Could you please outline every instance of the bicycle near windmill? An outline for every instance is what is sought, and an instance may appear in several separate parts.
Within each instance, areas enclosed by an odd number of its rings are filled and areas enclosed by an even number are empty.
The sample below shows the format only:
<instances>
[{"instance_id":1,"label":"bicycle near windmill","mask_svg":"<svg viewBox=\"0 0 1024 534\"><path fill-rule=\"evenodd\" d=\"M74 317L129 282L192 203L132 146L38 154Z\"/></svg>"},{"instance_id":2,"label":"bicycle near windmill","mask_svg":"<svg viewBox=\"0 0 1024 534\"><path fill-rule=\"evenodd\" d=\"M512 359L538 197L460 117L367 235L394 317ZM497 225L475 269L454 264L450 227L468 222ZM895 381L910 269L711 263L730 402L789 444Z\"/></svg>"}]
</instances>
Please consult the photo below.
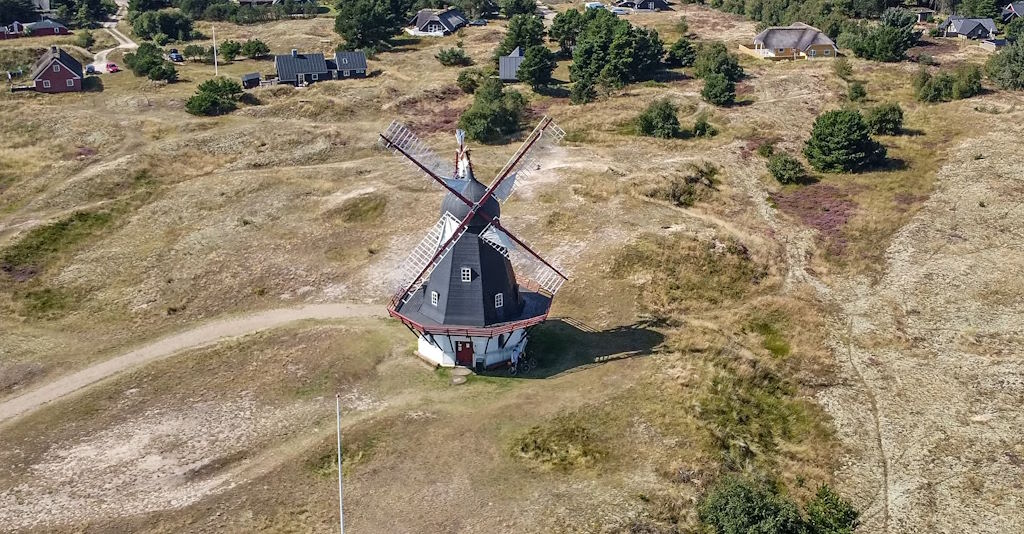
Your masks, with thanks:
<instances>
[{"instance_id":1,"label":"bicycle near windmill","mask_svg":"<svg viewBox=\"0 0 1024 534\"><path fill-rule=\"evenodd\" d=\"M545 116L487 187L476 179L464 132L456 131L458 145L453 166L440 157L402 123L394 122L378 136L381 145L414 165L446 191L440 210L440 218L411 252L402 267L399 286L389 305L389 313L408 327L418 337L417 354L432 364L445 367L464 366L480 370L516 362L513 372L522 372L530 359L522 360L531 328L546 320L555 294L567 279L565 274L538 254L504 226L500 219L502 206L539 166L536 153L561 141L566 133Z\"/></svg>"}]
</instances>

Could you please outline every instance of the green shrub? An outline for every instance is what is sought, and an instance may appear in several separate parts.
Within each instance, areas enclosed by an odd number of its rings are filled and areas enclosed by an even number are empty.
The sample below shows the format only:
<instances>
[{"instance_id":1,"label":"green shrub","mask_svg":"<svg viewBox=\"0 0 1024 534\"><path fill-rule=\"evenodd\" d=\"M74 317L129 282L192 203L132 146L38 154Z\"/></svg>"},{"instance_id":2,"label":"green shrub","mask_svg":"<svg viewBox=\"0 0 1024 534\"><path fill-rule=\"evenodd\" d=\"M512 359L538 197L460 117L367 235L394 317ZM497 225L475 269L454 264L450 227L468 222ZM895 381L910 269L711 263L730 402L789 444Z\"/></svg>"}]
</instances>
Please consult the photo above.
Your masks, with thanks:
<instances>
[{"instance_id":1,"label":"green shrub","mask_svg":"<svg viewBox=\"0 0 1024 534\"><path fill-rule=\"evenodd\" d=\"M694 137L704 137L709 138L717 135L718 131L713 125L711 125L708 119L708 113L703 112L698 115L691 132Z\"/></svg>"},{"instance_id":2,"label":"green shrub","mask_svg":"<svg viewBox=\"0 0 1024 534\"><path fill-rule=\"evenodd\" d=\"M563 469L583 468L592 466L604 456L605 452L598 442L599 433L595 433L577 414L566 414L555 418L546 424L532 427L514 440L511 447L513 456L529 460L545 466Z\"/></svg>"},{"instance_id":3,"label":"green shrub","mask_svg":"<svg viewBox=\"0 0 1024 534\"><path fill-rule=\"evenodd\" d=\"M540 17L530 14L519 14L510 18L505 35L495 52L495 57L506 56L516 48L526 51L529 47L543 45L545 33L544 24Z\"/></svg>"},{"instance_id":4,"label":"green shrub","mask_svg":"<svg viewBox=\"0 0 1024 534\"><path fill-rule=\"evenodd\" d=\"M469 69L464 69L460 71L456 81L457 86L465 93L470 94L474 93L479 86L486 77L485 73L480 69L471 68Z\"/></svg>"},{"instance_id":5,"label":"green shrub","mask_svg":"<svg viewBox=\"0 0 1024 534\"><path fill-rule=\"evenodd\" d=\"M846 25L838 43L841 48L849 48L859 57L876 61L891 62L901 61L905 56L906 51L916 44L917 38L914 27L917 17L905 9L891 8L884 12L880 24L874 25L863 22Z\"/></svg>"},{"instance_id":6,"label":"green shrub","mask_svg":"<svg viewBox=\"0 0 1024 534\"><path fill-rule=\"evenodd\" d=\"M846 57L839 57L834 59L832 67L833 67L833 71L840 79L847 80L852 76L852 65Z\"/></svg>"},{"instance_id":7,"label":"green shrub","mask_svg":"<svg viewBox=\"0 0 1024 534\"><path fill-rule=\"evenodd\" d=\"M982 81L982 73L981 68L973 64L962 64L957 67L954 72L954 79L951 96L953 100L966 99L980 94L982 90L981 79Z\"/></svg>"},{"instance_id":8,"label":"green shrub","mask_svg":"<svg viewBox=\"0 0 1024 534\"><path fill-rule=\"evenodd\" d=\"M700 501L697 508L699 520L718 534L805 534L805 527L799 509L795 503L778 493L777 489L764 483L754 481L736 476L728 476L716 483Z\"/></svg>"},{"instance_id":9,"label":"green shrub","mask_svg":"<svg viewBox=\"0 0 1024 534\"><path fill-rule=\"evenodd\" d=\"M113 220L112 214L104 211L96 212L79 211L54 223L35 227L17 242L0 252L0 269L5 271L26 270L40 270L62 252L95 234Z\"/></svg>"},{"instance_id":10,"label":"green shrub","mask_svg":"<svg viewBox=\"0 0 1024 534\"><path fill-rule=\"evenodd\" d=\"M811 534L852 534L859 525L859 514L848 501L844 500L841 496L832 491L828 485L822 485L818 488L815 498L808 502L805 508L807 516L808 529Z\"/></svg>"},{"instance_id":11,"label":"green shrub","mask_svg":"<svg viewBox=\"0 0 1024 534\"><path fill-rule=\"evenodd\" d=\"M871 133L877 135L897 135L901 133L902 129L904 115L901 106L897 103L889 103L872 108L868 113L866 119Z\"/></svg>"},{"instance_id":12,"label":"green shrub","mask_svg":"<svg viewBox=\"0 0 1024 534\"><path fill-rule=\"evenodd\" d=\"M219 46L219 51L222 58L227 62L231 62L238 56L241 51L242 46L239 42L232 40L224 40Z\"/></svg>"},{"instance_id":13,"label":"green shrub","mask_svg":"<svg viewBox=\"0 0 1024 534\"><path fill-rule=\"evenodd\" d=\"M75 33L75 37L73 43L77 46L88 49L92 47L95 43L95 38L93 34L90 30L80 30Z\"/></svg>"},{"instance_id":14,"label":"green shrub","mask_svg":"<svg viewBox=\"0 0 1024 534\"><path fill-rule=\"evenodd\" d=\"M552 74L556 66L555 54L543 46L534 46L529 48L525 51L524 58L517 71L517 78L521 81L536 89L550 85L552 81Z\"/></svg>"},{"instance_id":15,"label":"green shrub","mask_svg":"<svg viewBox=\"0 0 1024 534\"><path fill-rule=\"evenodd\" d=\"M596 99L597 95L596 89L592 81L588 79L582 79L575 82L570 92L570 103L576 105L588 103Z\"/></svg>"},{"instance_id":16,"label":"green shrub","mask_svg":"<svg viewBox=\"0 0 1024 534\"><path fill-rule=\"evenodd\" d=\"M701 92L702 98L713 105L720 106L731 106L735 101L735 83L724 75L719 73L711 73L704 76L704 85Z\"/></svg>"},{"instance_id":17,"label":"green shrub","mask_svg":"<svg viewBox=\"0 0 1024 534\"><path fill-rule=\"evenodd\" d=\"M152 39L159 34L163 34L165 39L176 39L182 41L189 39L193 32L193 20L178 9L170 8L153 11L147 11L139 13L132 19L132 30L139 37L143 39Z\"/></svg>"},{"instance_id":18,"label":"green shrub","mask_svg":"<svg viewBox=\"0 0 1024 534\"><path fill-rule=\"evenodd\" d=\"M759 145L757 149L757 154L763 158L767 158L771 157L774 153L775 149L773 144L769 142L764 142Z\"/></svg>"},{"instance_id":19,"label":"green shrub","mask_svg":"<svg viewBox=\"0 0 1024 534\"><path fill-rule=\"evenodd\" d=\"M916 95L919 101L933 103L969 98L978 94L982 91L981 81L982 75L981 69L977 65L965 64L957 67L952 74L945 72L940 72L932 77L923 66L914 79L913 83L916 91Z\"/></svg>"},{"instance_id":20,"label":"green shrub","mask_svg":"<svg viewBox=\"0 0 1024 534\"><path fill-rule=\"evenodd\" d=\"M475 92L474 102L472 106L463 113L459 120L459 127L466 131L468 138L487 143L495 142L506 136L518 131L522 115L526 105L526 99L519 93L513 90L505 91L500 80L495 79L487 79L482 82Z\"/></svg>"},{"instance_id":21,"label":"green shrub","mask_svg":"<svg viewBox=\"0 0 1024 534\"><path fill-rule=\"evenodd\" d=\"M243 55L252 59L256 59L267 56L270 52L269 45L258 39L249 39L241 45L240 53Z\"/></svg>"},{"instance_id":22,"label":"green shrub","mask_svg":"<svg viewBox=\"0 0 1024 534\"><path fill-rule=\"evenodd\" d=\"M694 64L696 77L703 78L713 74L720 74L733 82L740 80L744 74L743 69L739 64L738 57L730 53L723 42L716 42L702 45L697 52Z\"/></svg>"},{"instance_id":23,"label":"green shrub","mask_svg":"<svg viewBox=\"0 0 1024 534\"><path fill-rule=\"evenodd\" d=\"M573 50L573 62L570 68L570 81L577 82L587 80L606 89L619 88L628 83L649 79L661 66L664 48L657 31L633 26L627 21L616 17L606 10L589 10L583 16L583 26Z\"/></svg>"},{"instance_id":24,"label":"green shrub","mask_svg":"<svg viewBox=\"0 0 1024 534\"><path fill-rule=\"evenodd\" d=\"M442 48L435 56L442 65L447 66L468 66L473 63L472 59L468 56L462 48L456 47L450 48Z\"/></svg>"},{"instance_id":25,"label":"green shrub","mask_svg":"<svg viewBox=\"0 0 1024 534\"><path fill-rule=\"evenodd\" d=\"M123 60L136 76L145 76L153 80L160 80L172 82L177 80L177 72L173 64L163 58L163 51L153 43L143 42L134 52L126 53Z\"/></svg>"},{"instance_id":26,"label":"green shrub","mask_svg":"<svg viewBox=\"0 0 1024 534\"><path fill-rule=\"evenodd\" d=\"M498 0L497 3L501 10L502 15L508 18L521 14L526 15L533 15L537 9L537 6L535 0Z\"/></svg>"},{"instance_id":27,"label":"green shrub","mask_svg":"<svg viewBox=\"0 0 1024 534\"><path fill-rule=\"evenodd\" d=\"M195 94L186 103L186 111L194 115L212 116L226 114L237 108L237 104L243 93L241 85L233 80L222 77L208 80L200 84Z\"/></svg>"},{"instance_id":28,"label":"green shrub","mask_svg":"<svg viewBox=\"0 0 1024 534\"><path fill-rule=\"evenodd\" d=\"M815 119L810 139L805 143L804 154L808 161L815 169L825 172L845 172L861 170L885 158L885 148L871 138L868 126L859 112L855 110L844 109L826 112Z\"/></svg>"},{"instance_id":29,"label":"green shrub","mask_svg":"<svg viewBox=\"0 0 1024 534\"><path fill-rule=\"evenodd\" d=\"M848 99L852 102L861 102L867 99L867 93L864 84L860 82L852 82L848 88Z\"/></svg>"},{"instance_id":30,"label":"green shrub","mask_svg":"<svg viewBox=\"0 0 1024 534\"><path fill-rule=\"evenodd\" d=\"M575 9L570 9L556 14L548 31L549 38L559 44L559 48L562 55L567 56L571 54L572 49L575 45L585 23L583 14L579 11Z\"/></svg>"},{"instance_id":31,"label":"green shrub","mask_svg":"<svg viewBox=\"0 0 1024 534\"><path fill-rule=\"evenodd\" d=\"M1016 42L1005 47L991 57L986 64L987 73L990 79L1003 89L1014 90L1024 90L1024 39L1020 39Z\"/></svg>"},{"instance_id":32,"label":"green shrub","mask_svg":"<svg viewBox=\"0 0 1024 534\"><path fill-rule=\"evenodd\" d=\"M399 33L407 20L400 13L397 17L393 11L391 2L387 0L346 0L336 2L335 32L344 38L346 49L353 50L357 49L374 50L380 48L388 48L387 40Z\"/></svg>"},{"instance_id":33,"label":"green shrub","mask_svg":"<svg viewBox=\"0 0 1024 534\"><path fill-rule=\"evenodd\" d=\"M636 119L636 127L637 133L644 136L661 138L666 139L680 137L683 132L677 117L677 107L667 99L653 101Z\"/></svg>"},{"instance_id":34,"label":"green shrub","mask_svg":"<svg viewBox=\"0 0 1024 534\"><path fill-rule=\"evenodd\" d=\"M666 63L671 66L676 67L688 67L693 66L696 59L696 50L689 39L683 37L676 41L669 49L666 56Z\"/></svg>"},{"instance_id":35,"label":"green shrub","mask_svg":"<svg viewBox=\"0 0 1024 534\"><path fill-rule=\"evenodd\" d=\"M781 184L791 184L799 182L807 175L803 166L795 157L783 152L772 154L768 160L767 167L771 175Z\"/></svg>"}]
</instances>

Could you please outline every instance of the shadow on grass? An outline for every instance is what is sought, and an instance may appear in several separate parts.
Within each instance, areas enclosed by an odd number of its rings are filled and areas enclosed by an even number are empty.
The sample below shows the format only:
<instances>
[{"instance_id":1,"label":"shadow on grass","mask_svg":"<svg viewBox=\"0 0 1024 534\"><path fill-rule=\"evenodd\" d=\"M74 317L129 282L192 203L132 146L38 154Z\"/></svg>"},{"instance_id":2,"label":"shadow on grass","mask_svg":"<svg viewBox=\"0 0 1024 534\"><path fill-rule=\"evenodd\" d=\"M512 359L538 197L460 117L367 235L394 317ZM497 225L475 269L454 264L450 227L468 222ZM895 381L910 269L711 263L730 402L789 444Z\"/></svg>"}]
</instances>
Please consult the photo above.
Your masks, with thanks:
<instances>
[{"instance_id":1,"label":"shadow on grass","mask_svg":"<svg viewBox=\"0 0 1024 534\"><path fill-rule=\"evenodd\" d=\"M82 90L86 92L102 92L104 89L104 85L102 79L98 76L92 75L84 77L82 84Z\"/></svg>"},{"instance_id":2,"label":"shadow on grass","mask_svg":"<svg viewBox=\"0 0 1024 534\"><path fill-rule=\"evenodd\" d=\"M528 357L536 359L537 367L529 372L516 375L521 378L547 378L571 369L618 359L648 355L663 342L665 335L650 328L656 324L645 322L603 330L597 330L577 320L570 318L560 318L547 321L531 330L527 351ZM488 373L502 376L509 376L508 370L502 369Z\"/></svg>"},{"instance_id":3,"label":"shadow on grass","mask_svg":"<svg viewBox=\"0 0 1024 534\"><path fill-rule=\"evenodd\" d=\"M556 98L568 98L570 94L570 90L561 86L545 86L533 89L536 93L545 96Z\"/></svg>"},{"instance_id":4,"label":"shadow on grass","mask_svg":"<svg viewBox=\"0 0 1024 534\"><path fill-rule=\"evenodd\" d=\"M885 172L900 171L908 169L909 165L907 161L900 158L887 157L876 166L870 169L873 171L881 171Z\"/></svg>"}]
</instances>

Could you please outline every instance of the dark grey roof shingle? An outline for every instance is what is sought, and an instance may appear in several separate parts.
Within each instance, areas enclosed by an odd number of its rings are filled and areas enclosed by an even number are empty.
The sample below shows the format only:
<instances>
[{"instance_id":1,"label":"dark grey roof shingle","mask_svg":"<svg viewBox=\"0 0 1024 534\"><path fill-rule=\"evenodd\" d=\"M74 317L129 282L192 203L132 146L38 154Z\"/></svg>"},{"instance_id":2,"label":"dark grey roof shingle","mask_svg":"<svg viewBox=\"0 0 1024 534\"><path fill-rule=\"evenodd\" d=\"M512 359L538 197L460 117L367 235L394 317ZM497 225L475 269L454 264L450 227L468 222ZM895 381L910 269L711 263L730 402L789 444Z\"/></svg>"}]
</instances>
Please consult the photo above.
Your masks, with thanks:
<instances>
[{"instance_id":1,"label":"dark grey roof shingle","mask_svg":"<svg viewBox=\"0 0 1024 534\"><path fill-rule=\"evenodd\" d=\"M32 80L36 78L51 65L52 61L56 59L80 78L83 76L82 64L62 49L56 46L51 46L37 61L34 66L31 76Z\"/></svg>"},{"instance_id":2,"label":"dark grey roof shingle","mask_svg":"<svg viewBox=\"0 0 1024 534\"><path fill-rule=\"evenodd\" d=\"M295 53L284 55L275 55L275 66L279 80L285 82L297 81L296 75L313 73L318 74L326 74L328 71L326 61L322 53L318 53L302 54Z\"/></svg>"},{"instance_id":3,"label":"dark grey roof shingle","mask_svg":"<svg viewBox=\"0 0 1024 534\"><path fill-rule=\"evenodd\" d=\"M367 65L365 53L361 51L340 51L335 54L334 62L336 63L336 70L367 70Z\"/></svg>"},{"instance_id":4,"label":"dark grey roof shingle","mask_svg":"<svg viewBox=\"0 0 1024 534\"><path fill-rule=\"evenodd\" d=\"M499 78L504 81L513 81L517 80L517 72L524 58L521 48L517 47L507 56L503 56L499 58Z\"/></svg>"},{"instance_id":5,"label":"dark grey roof shingle","mask_svg":"<svg viewBox=\"0 0 1024 534\"><path fill-rule=\"evenodd\" d=\"M411 25L422 31L430 21L436 21L440 23L447 33L453 32L467 23L467 19L463 13L454 7L441 10L433 9L421 9L411 21Z\"/></svg>"}]
</instances>

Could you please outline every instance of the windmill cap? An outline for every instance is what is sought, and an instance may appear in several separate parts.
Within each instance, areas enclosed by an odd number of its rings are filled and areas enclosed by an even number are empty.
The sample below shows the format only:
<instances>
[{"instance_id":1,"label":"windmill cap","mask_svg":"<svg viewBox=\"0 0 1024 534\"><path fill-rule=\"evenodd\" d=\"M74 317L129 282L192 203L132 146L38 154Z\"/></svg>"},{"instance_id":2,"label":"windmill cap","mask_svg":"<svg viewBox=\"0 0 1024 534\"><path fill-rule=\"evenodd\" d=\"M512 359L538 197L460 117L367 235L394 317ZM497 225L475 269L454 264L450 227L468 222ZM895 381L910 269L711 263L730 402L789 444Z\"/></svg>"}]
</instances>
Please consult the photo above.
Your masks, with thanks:
<instances>
[{"instance_id":1,"label":"windmill cap","mask_svg":"<svg viewBox=\"0 0 1024 534\"><path fill-rule=\"evenodd\" d=\"M487 188L474 178L457 183L454 187L462 196L474 203L478 202L485 195ZM470 212L470 207L455 195L450 192L445 196L441 206L441 214L450 213L456 218L460 220L464 219ZM481 212L496 220L500 215L500 205L493 195L479 208L469 225L471 227L482 227L488 225L488 220L480 215Z\"/></svg>"}]
</instances>

